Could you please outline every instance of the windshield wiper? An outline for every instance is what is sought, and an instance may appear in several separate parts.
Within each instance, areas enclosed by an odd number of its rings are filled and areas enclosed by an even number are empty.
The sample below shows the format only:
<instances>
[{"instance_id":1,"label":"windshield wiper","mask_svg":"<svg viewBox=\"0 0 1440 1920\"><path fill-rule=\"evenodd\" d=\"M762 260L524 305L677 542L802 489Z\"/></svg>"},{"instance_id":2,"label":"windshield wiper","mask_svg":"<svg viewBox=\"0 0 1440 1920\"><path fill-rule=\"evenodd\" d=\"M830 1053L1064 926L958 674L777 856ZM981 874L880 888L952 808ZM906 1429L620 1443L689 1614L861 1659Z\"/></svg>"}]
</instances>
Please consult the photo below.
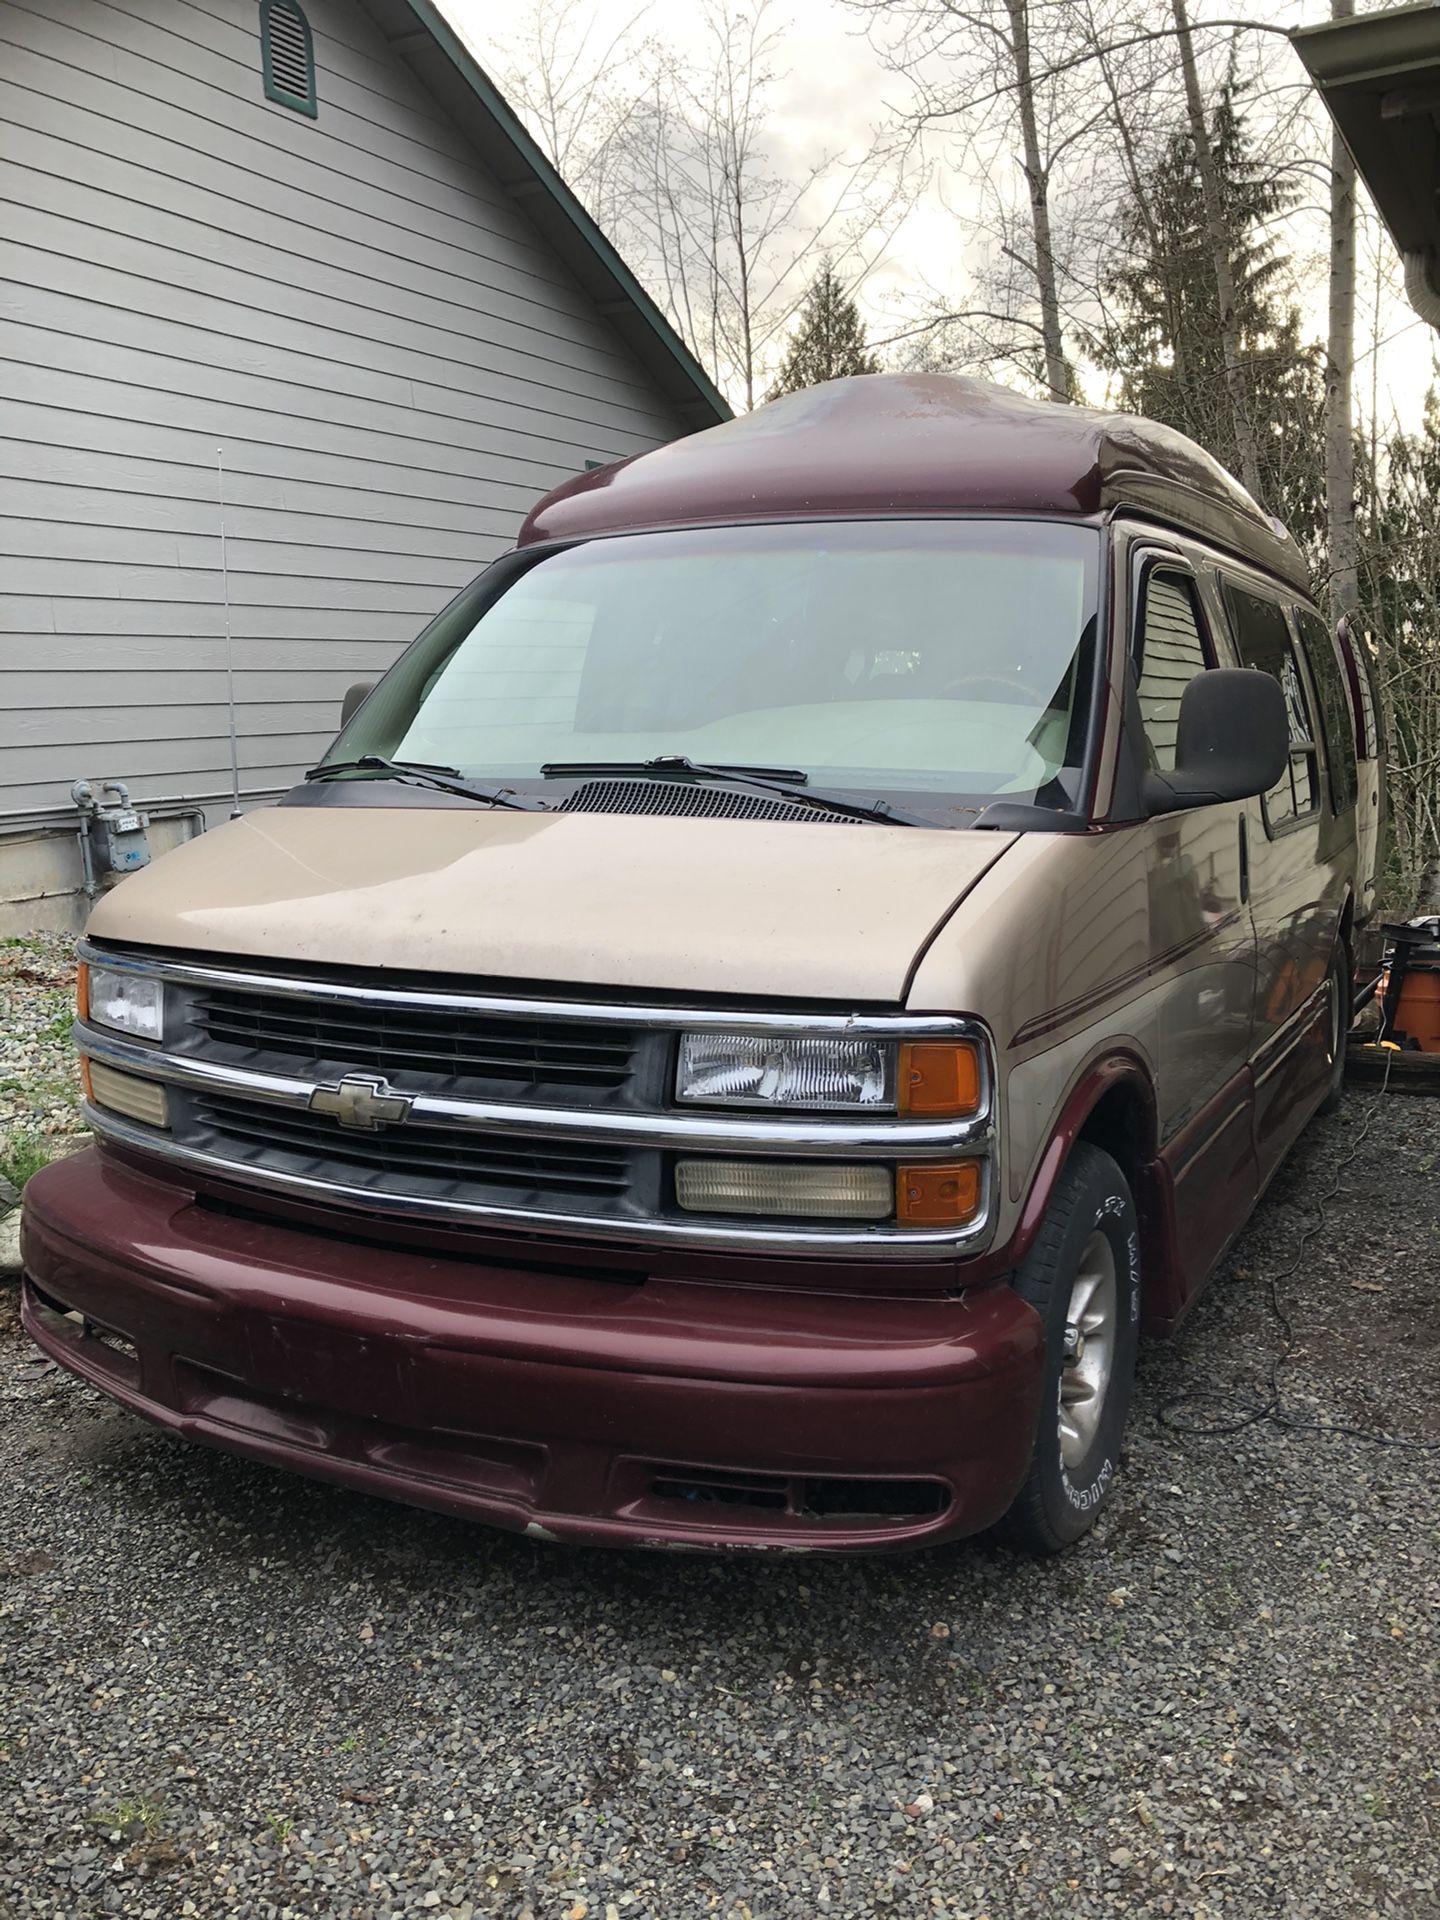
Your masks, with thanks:
<instances>
[{"instance_id":1,"label":"windshield wiper","mask_svg":"<svg viewBox=\"0 0 1440 1920\"><path fill-rule=\"evenodd\" d=\"M639 762L571 762L549 763L540 768L543 777L596 775L716 780L769 792L831 813L889 824L945 830L943 822L907 812L883 800L864 801L842 792L809 786L807 774L800 770L759 768L697 763L682 755L665 755Z\"/></svg>"},{"instance_id":2,"label":"windshield wiper","mask_svg":"<svg viewBox=\"0 0 1440 1920\"><path fill-rule=\"evenodd\" d=\"M732 763L710 763L698 765L684 755L664 755L642 761L595 761L546 763L540 769L543 777L557 777L589 775L700 774L808 784L808 775L801 769Z\"/></svg>"},{"instance_id":3,"label":"windshield wiper","mask_svg":"<svg viewBox=\"0 0 1440 1920\"><path fill-rule=\"evenodd\" d=\"M307 783L337 775L361 772L377 772L408 784L425 786L496 806L525 810L550 810L546 801L522 797L513 790L466 780L457 769L433 764L391 760L377 755L365 755L355 760L326 763L308 770L304 777Z\"/></svg>"}]
</instances>

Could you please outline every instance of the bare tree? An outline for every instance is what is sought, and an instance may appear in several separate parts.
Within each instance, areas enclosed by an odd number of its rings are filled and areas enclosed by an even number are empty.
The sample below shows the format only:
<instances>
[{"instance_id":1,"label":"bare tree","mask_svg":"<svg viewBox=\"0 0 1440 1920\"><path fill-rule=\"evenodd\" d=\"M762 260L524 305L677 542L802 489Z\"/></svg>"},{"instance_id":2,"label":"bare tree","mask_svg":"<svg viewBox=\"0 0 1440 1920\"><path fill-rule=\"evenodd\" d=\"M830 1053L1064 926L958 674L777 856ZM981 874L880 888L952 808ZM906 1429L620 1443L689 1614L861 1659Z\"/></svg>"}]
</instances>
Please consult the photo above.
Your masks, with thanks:
<instances>
[{"instance_id":1,"label":"bare tree","mask_svg":"<svg viewBox=\"0 0 1440 1920\"><path fill-rule=\"evenodd\" d=\"M1242 481L1254 497L1260 498L1261 489L1253 426L1250 420L1241 365L1236 297L1222 197L1198 75L1193 41L1184 0L1171 0L1190 128L1201 187L1217 291L1226 386L1233 436L1239 452Z\"/></svg>"},{"instance_id":2,"label":"bare tree","mask_svg":"<svg viewBox=\"0 0 1440 1920\"><path fill-rule=\"evenodd\" d=\"M503 42L503 79L505 91L568 184L605 225L614 211L614 198L624 190L623 149L639 104L631 75L648 72L659 51L645 33L649 1L644 0L614 32L600 33L594 14L559 0L531 0L530 9L514 16L514 30Z\"/></svg>"},{"instance_id":3,"label":"bare tree","mask_svg":"<svg viewBox=\"0 0 1440 1920\"><path fill-rule=\"evenodd\" d=\"M1330 604L1333 619L1352 612L1358 604L1358 557L1355 508L1355 431L1353 393L1356 280L1356 180L1354 163L1337 130L1331 130L1329 298L1326 374L1326 487ZM1332 16L1338 19L1354 12L1353 0L1332 0Z\"/></svg>"},{"instance_id":4,"label":"bare tree","mask_svg":"<svg viewBox=\"0 0 1440 1920\"><path fill-rule=\"evenodd\" d=\"M1397 421L1379 442L1380 464L1371 481L1364 531L1358 547L1361 620L1379 671L1386 721L1392 846L1385 882L1386 905L1396 914L1440 911L1440 410L1432 391L1421 433L1410 432Z\"/></svg>"},{"instance_id":5,"label":"bare tree","mask_svg":"<svg viewBox=\"0 0 1440 1920\"><path fill-rule=\"evenodd\" d=\"M1020 366L1057 400L1074 399L1077 384L1066 353L1065 269L1057 236L1056 182L1098 126L1103 112L1092 91L1065 86L1051 76L1056 32L1070 34L1067 0L1037 6L1035 0L848 0L869 21L872 39L889 68L906 79L913 92L896 128L897 141L927 153L943 148L950 171L968 183L967 205L956 224L984 254L976 273L976 296L962 304L935 296L919 321L892 334L909 358L942 356L953 363ZM1049 39L1043 50L1036 43L1036 19L1043 19Z\"/></svg>"},{"instance_id":6,"label":"bare tree","mask_svg":"<svg viewBox=\"0 0 1440 1920\"><path fill-rule=\"evenodd\" d=\"M688 55L643 32L651 16L641 11L620 33L603 40L562 0L534 0L535 10L513 50L507 86L541 140L721 386L748 409L764 389L821 255L851 291L880 256L913 201L920 169L870 143L857 155L825 150L800 163L782 163L772 125L787 23L768 0L747 9L736 0L709 0L700 16L697 43Z\"/></svg>"},{"instance_id":7,"label":"bare tree","mask_svg":"<svg viewBox=\"0 0 1440 1920\"><path fill-rule=\"evenodd\" d=\"M1034 257L1033 262L1040 311L1046 380L1052 398L1069 398L1070 378L1061 330L1060 307L1049 205L1049 169L1042 159L1038 124L1036 92L1031 56L1028 0L1004 0L1009 29L1007 50L1014 67L1016 109L1021 131L1024 173L1030 206Z\"/></svg>"}]
</instances>

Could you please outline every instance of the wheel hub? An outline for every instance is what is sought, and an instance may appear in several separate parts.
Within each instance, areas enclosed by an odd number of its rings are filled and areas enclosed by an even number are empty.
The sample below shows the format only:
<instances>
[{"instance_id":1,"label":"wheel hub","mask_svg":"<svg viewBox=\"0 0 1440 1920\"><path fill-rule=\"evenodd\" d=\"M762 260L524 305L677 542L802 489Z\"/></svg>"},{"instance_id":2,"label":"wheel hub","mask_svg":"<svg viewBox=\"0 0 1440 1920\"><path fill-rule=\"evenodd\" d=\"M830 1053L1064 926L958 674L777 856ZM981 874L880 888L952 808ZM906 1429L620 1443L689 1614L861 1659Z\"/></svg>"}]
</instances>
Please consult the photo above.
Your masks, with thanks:
<instances>
[{"instance_id":1,"label":"wheel hub","mask_svg":"<svg viewBox=\"0 0 1440 1920\"><path fill-rule=\"evenodd\" d=\"M1077 1469L1090 1451L1102 1421L1112 1372L1118 1321L1118 1286L1115 1254L1107 1236L1097 1228L1085 1243L1072 1285L1064 1329L1058 1397L1058 1421L1062 1458L1067 1468Z\"/></svg>"}]
</instances>

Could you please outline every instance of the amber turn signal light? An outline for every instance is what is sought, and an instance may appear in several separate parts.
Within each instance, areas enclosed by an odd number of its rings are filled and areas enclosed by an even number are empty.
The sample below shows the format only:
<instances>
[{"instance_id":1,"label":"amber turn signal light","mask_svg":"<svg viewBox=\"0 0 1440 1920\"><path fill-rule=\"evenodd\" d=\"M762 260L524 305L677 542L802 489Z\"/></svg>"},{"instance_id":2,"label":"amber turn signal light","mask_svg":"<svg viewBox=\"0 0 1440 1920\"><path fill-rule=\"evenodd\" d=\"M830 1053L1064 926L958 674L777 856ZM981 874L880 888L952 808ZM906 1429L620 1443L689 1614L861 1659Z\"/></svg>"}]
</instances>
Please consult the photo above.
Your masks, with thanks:
<instances>
[{"instance_id":1,"label":"amber turn signal light","mask_svg":"<svg viewBox=\"0 0 1440 1920\"><path fill-rule=\"evenodd\" d=\"M963 1225L974 1219L981 1208L981 1166L976 1159L945 1165L921 1165L897 1169L896 1218L901 1225L928 1226Z\"/></svg>"},{"instance_id":2,"label":"amber turn signal light","mask_svg":"<svg viewBox=\"0 0 1440 1920\"><path fill-rule=\"evenodd\" d=\"M897 1081L898 1112L913 1116L962 1117L979 1111L981 1095L981 1071L978 1045L974 1041L906 1043L900 1046Z\"/></svg>"},{"instance_id":3,"label":"amber turn signal light","mask_svg":"<svg viewBox=\"0 0 1440 1920\"><path fill-rule=\"evenodd\" d=\"M89 1022L89 964L82 961L77 967L76 986L77 1012L79 1020L83 1023Z\"/></svg>"}]
</instances>

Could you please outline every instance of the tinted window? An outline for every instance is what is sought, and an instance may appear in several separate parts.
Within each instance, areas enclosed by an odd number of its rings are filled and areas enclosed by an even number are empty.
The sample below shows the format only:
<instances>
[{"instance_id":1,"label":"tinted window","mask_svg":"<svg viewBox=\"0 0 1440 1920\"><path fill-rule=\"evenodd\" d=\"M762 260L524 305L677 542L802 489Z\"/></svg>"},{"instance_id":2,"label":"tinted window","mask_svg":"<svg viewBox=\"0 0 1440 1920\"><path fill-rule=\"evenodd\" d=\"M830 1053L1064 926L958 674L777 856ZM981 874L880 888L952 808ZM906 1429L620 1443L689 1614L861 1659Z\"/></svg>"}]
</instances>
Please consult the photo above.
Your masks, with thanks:
<instances>
[{"instance_id":1,"label":"tinted window","mask_svg":"<svg viewBox=\"0 0 1440 1920\"><path fill-rule=\"evenodd\" d=\"M1062 786L1084 758L1093 674L1098 533L1061 524L900 520L707 528L601 538L545 556L499 593L483 580L452 604L393 670L331 751L335 760L377 753L453 766L469 776L539 779L547 762L635 762L680 753L702 763L802 769L818 783L1032 800Z\"/></svg>"},{"instance_id":2,"label":"tinted window","mask_svg":"<svg viewBox=\"0 0 1440 1920\"><path fill-rule=\"evenodd\" d=\"M1354 723L1338 657L1329 630L1316 614L1306 609L1297 609L1296 619L1302 645L1317 695L1333 813L1342 814L1354 807L1356 796L1356 773L1354 751Z\"/></svg>"},{"instance_id":3,"label":"tinted window","mask_svg":"<svg viewBox=\"0 0 1440 1920\"><path fill-rule=\"evenodd\" d=\"M1137 694L1145 732L1148 766L1166 773L1174 769L1180 702L1187 684L1208 666L1191 584L1183 577L1155 571L1147 578L1136 642Z\"/></svg>"},{"instance_id":4,"label":"tinted window","mask_svg":"<svg viewBox=\"0 0 1440 1920\"><path fill-rule=\"evenodd\" d=\"M1358 704L1358 721L1356 731L1356 749L1358 757L1369 761L1377 757L1379 736L1377 691L1374 676L1374 656L1368 635L1356 635L1349 622L1342 622L1336 639L1345 660L1347 679L1354 699Z\"/></svg>"},{"instance_id":5,"label":"tinted window","mask_svg":"<svg viewBox=\"0 0 1440 1920\"><path fill-rule=\"evenodd\" d=\"M1226 590L1239 654L1243 665L1266 671L1279 682L1285 697L1289 725L1290 753L1288 770L1266 796L1266 815L1273 828L1313 812L1318 806L1318 773L1315 728L1304 683L1284 611L1276 601L1226 581Z\"/></svg>"}]
</instances>

